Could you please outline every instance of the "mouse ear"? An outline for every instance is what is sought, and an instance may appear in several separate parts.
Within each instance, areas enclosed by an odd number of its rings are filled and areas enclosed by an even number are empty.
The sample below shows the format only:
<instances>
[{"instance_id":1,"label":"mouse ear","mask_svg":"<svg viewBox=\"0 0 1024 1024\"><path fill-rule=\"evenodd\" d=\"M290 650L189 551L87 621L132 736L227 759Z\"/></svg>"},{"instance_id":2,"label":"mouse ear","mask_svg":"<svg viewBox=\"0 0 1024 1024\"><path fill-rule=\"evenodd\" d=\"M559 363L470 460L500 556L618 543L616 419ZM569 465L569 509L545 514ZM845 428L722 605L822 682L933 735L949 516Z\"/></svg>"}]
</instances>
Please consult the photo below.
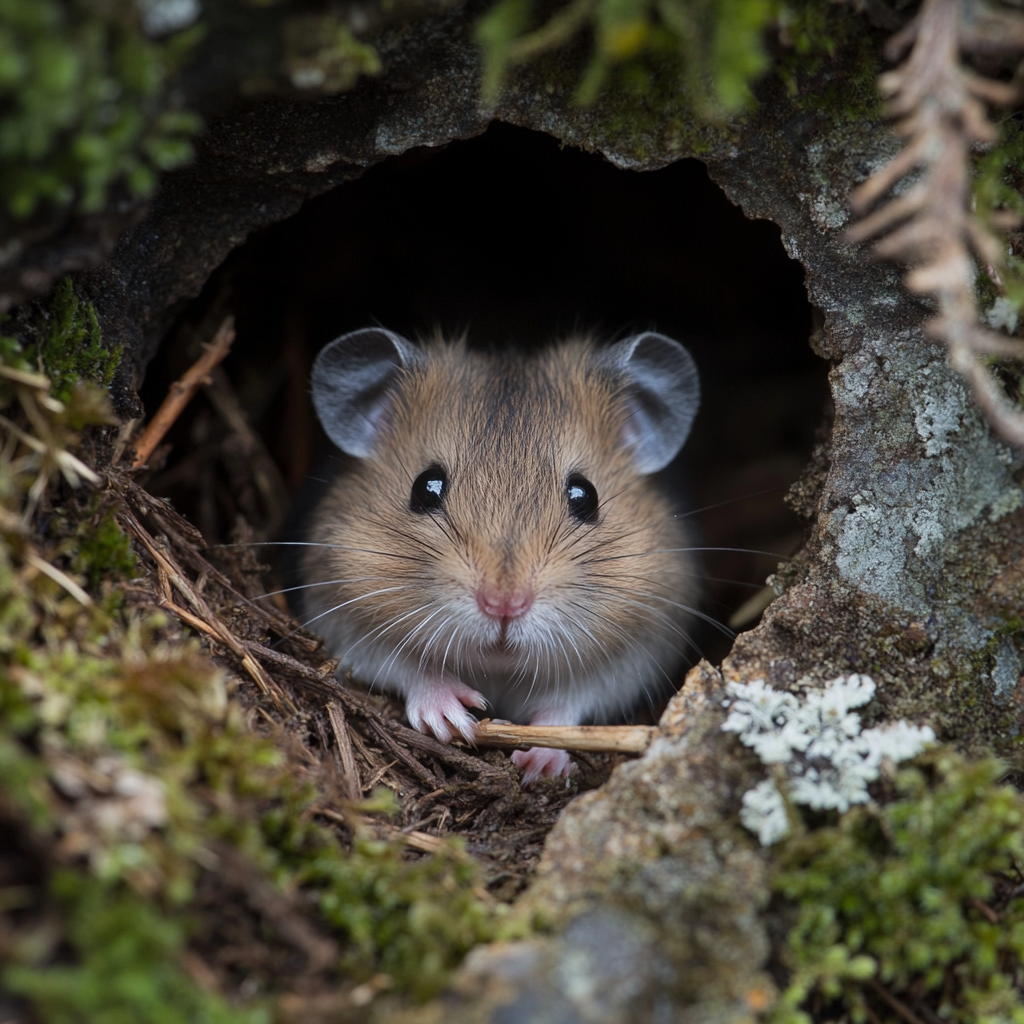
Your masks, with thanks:
<instances>
[{"instance_id":1,"label":"mouse ear","mask_svg":"<svg viewBox=\"0 0 1024 1024\"><path fill-rule=\"evenodd\" d=\"M633 450L639 471L647 475L663 468L677 455L688 435L699 406L700 390L697 368L688 351L678 342L656 332L645 332L612 345L599 356L602 366L626 378L625 398L631 410L622 439Z\"/></svg>"},{"instance_id":2,"label":"mouse ear","mask_svg":"<svg viewBox=\"0 0 1024 1024\"><path fill-rule=\"evenodd\" d=\"M312 398L319 420L332 441L347 454L362 458L371 454L382 417L389 405L389 389L402 369L422 365L423 356L419 349L403 338L382 328L369 328L341 336L322 349L314 363L311 376Z\"/></svg>"}]
</instances>

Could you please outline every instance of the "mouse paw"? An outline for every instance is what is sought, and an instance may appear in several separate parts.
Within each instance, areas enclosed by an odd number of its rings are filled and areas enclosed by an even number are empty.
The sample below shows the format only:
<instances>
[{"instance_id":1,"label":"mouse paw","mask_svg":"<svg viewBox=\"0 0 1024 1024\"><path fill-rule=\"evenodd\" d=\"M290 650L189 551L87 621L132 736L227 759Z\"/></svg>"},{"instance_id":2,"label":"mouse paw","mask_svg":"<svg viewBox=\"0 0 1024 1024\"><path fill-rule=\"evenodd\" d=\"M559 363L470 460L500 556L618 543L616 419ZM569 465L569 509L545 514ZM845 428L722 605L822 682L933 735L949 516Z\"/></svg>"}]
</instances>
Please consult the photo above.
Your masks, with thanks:
<instances>
[{"instance_id":1,"label":"mouse paw","mask_svg":"<svg viewBox=\"0 0 1024 1024\"><path fill-rule=\"evenodd\" d=\"M488 703L481 693L454 679L428 679L419 681L406 697L406 713L412 727L421 733L430 733L443 742L450 742L457 733L471 743L475 740L476 719L464 709L468 707L483 709Z\"/></svg>"},{"instance_id":2,"label":"mouse paw","mask_svg":"<svg viewBox=\"0 0 1024 1024\"><path fill-rule=\"evenodd\" d=\"M527 786L541 776L558 777L568 777L574 766L567 752L560 749L533 747L523 751L514 751L511 755L512 762L523 772L522 785Z\"/></svg>"}]
</instances>

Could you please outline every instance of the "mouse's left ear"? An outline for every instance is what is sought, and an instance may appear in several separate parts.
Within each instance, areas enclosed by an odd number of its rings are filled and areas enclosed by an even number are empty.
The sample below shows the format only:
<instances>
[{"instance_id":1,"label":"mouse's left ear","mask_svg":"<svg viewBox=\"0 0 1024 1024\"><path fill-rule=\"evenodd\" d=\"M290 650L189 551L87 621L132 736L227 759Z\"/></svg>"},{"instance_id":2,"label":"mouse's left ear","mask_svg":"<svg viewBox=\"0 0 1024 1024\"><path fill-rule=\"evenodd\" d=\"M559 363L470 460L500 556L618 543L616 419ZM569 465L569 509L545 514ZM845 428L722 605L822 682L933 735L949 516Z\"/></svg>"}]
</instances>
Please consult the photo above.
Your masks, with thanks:
<instances>
[{"instance_id":1,"label":"mouse's left ear","mask_svg":"<svg viewBox=\"0 0 1024 1024\"><path fill-rule=\"evenodd\" d=\"M688 351L678 342L656 332L645 332L614 344L600 354L598 363L618 376L625 378L624 396L630 412L622 441L633 450L639 472L646 474L653 473L667 466L680 450L688 435L699 407L700 391L697 368Z\"/></svg>"}]
</instances>

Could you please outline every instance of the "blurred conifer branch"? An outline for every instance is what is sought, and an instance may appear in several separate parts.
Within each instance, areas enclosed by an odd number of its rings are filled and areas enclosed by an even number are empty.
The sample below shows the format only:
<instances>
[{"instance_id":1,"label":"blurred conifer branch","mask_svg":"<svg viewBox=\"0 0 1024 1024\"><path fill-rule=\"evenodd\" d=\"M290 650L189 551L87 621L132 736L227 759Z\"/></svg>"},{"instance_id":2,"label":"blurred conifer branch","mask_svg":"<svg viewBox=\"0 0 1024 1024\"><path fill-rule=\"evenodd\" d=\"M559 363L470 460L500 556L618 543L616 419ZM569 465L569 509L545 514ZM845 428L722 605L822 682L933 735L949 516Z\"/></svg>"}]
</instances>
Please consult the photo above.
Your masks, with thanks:
<instances>
[{"instance_id":1,"label":"blurred conifer branch","mask_svg":"<svg viewBox=\"0 0 1024 1024\"><path fill-rule=\"evenodd\" d=\"M1010 105L1021 97L1019 68L1009 82L980 74L966 64L966 58L1015 58L1024 51L1024 15L975 0L925 0L918 14L886 44L886 57L894 61L907 54L902 64L880 77L879 87L888 100L888 112L897 119L896 132L908 141L900 153L853 192L850 207L863 218L847 232L851 242L882 236L874 248L879 256L911 265L904 282L912 292L935 299L937 315L925 324L926 332L947 346L951 365L970 381L977 399L996 431L1013 445L1024 446L1024 413L1009 400L986 364L992 356L1024 360L1024 342L981 325L976 299L977 260L1000 291L1008 269L1007 244L1000 231L1018 226L1021 218L1010 208L976 211L972 195L971 156L975 148L997 144L1000 136L985 107ZM905 177L918 170L920 178L876 208L876 204Z\"/></svg>"}]
</instances>

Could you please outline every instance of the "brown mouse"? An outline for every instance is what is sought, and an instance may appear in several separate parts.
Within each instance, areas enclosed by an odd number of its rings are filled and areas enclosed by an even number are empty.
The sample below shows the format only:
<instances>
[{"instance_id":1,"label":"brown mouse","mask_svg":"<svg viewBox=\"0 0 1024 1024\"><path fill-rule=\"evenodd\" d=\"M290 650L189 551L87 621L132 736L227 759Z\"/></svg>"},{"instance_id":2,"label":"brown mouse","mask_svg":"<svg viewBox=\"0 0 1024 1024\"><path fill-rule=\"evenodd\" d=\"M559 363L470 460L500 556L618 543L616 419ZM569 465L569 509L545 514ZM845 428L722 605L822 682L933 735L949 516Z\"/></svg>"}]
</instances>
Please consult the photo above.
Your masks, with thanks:
<instances>
[{"instance_id":1,"label":"brown mouse","mask_svg":"<svg viewBox=\"0 0 1024 1024\"><path fill-rule=\"evenodd\" d=\"M456 732L471 740L476 726L469 707L524 724L571 725L620 717L643 697L675 682L684 657L698 580L684 519L653 475L673 460L689 433L700 400L697 370L685 347L650 331L603 348L582 339L569 340L533 356L475 353L462 342L431 341L418 346L385 329L371 328L339 337L320 352L311 375L314 404L327 435L352 458L313 513L303 564L304 604L309 623L359 681L403 695L411 725L448 742ZM540 775L568 774L571 764L565 751L536 748L512 754L528 782Z\"/></svg>"}]
</instances>

